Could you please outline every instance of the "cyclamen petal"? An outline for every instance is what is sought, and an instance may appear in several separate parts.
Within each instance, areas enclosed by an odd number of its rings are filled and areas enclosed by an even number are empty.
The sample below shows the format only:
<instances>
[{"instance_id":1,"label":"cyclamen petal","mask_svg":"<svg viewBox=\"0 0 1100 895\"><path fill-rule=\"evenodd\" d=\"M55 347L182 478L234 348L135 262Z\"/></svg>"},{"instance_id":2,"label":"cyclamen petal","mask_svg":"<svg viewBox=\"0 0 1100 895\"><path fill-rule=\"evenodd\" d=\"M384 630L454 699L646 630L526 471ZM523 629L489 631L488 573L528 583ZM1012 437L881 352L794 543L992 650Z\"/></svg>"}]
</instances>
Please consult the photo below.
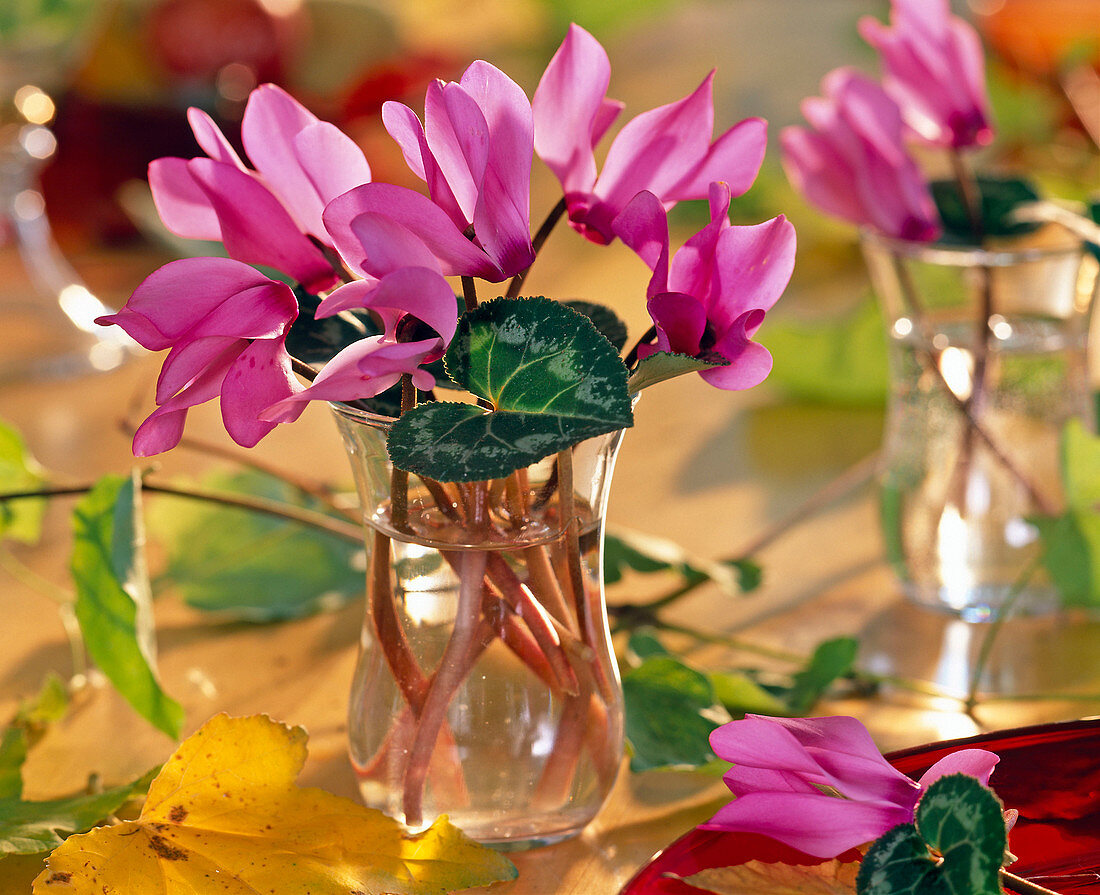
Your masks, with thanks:
<instances>
[{"instance_id":1,"label":"cyclamen petal","mask_svg":"<svg viewBox=\"0 0 1100 895\"><path fill-rule=\"evenodd\" d=\"M227 431L235 442L245 447L254 446L275 427L276 423L260 419L260 414L267 406L305 390L293 374L290 356L286 351L284 339L253 341L238 357L227 373L221 388L221 409L223 422ZM280 422L292 422L305 408L301 404L297 413L288 412Z\"/></svg>"},{"instance_id":2,"label":"cyclamen petal","mask_svg":"<svg viewBox=\"0 0 1100 895\"><path fill-rule=\"evenodd\" d=\"M735 800L716 813L702 828L764 834L812 856L830 858L875 839L898 824L912 822L919 795L938 777L951 773L970 773L985 785L998 757L983 750L961 750L941 760L916 783L900 773L881 756L863 725L849 717L786 719L750 715L722 726L711 734L711 745L717 755L733 765L723 777Z\"/></svg>"}]
</instances>

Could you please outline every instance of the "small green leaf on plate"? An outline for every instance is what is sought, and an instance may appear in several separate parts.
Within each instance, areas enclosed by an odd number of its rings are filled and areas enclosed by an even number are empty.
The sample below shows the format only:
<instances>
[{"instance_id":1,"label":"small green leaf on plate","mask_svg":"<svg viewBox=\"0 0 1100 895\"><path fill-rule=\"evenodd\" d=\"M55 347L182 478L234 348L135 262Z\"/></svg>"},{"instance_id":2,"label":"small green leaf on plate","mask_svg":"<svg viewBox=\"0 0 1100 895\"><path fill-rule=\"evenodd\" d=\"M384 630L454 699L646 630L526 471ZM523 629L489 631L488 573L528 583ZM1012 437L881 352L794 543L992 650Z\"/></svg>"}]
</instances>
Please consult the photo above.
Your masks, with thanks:
<instances>
[{"instance_id":1,"label":"small green leaf on plate","mask_svg":"<svg viewBox=\"0 0 1100 895\"><path fill-rule=\"evenodd\" d=\"M73 512L74 538L71 567L77 594L75 611L89 655L121 694L141 716L169 736L178 737L183 723L183 708L162 690L155 672L155 638L150 591L144 556L144 535L140 504L140 482L136 473L131 477L105 476L78 503Z\"/></svg>"},{"instance_id":2,"label":"small green leaf on plate","mask_svg":"<svg viewBox=\"0 0 1100 895\"><path fill-rule=\"evenodd\" d=\"M786 696L788 710L791 715L796 717L804 715L811 709L835 680L850 673L858 650L858 641L850 637L838 637L823 642L818 645L805 668L795 674L792 686Z\"/></svg>"}]
</instances>

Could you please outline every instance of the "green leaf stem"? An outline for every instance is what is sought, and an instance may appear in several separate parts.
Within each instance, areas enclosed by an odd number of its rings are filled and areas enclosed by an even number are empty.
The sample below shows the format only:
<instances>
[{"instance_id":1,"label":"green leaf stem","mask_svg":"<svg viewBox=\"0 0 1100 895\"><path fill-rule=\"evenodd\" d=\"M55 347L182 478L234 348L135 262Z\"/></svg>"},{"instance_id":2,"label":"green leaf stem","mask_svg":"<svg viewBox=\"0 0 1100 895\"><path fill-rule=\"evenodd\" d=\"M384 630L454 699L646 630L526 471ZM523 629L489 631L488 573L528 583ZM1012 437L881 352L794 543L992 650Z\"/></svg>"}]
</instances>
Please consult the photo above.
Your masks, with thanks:
<instances>
[{"instance_id":1,"label":"green leaf stem","mask_svg":"<svg viewBox=\"0 0 1100 895\"><path fill-rule=\"evenodd\" d=\"M400 469L440 481L476 481L499 478L586 439L633 425L633 417L626 385L627 371L616 351L584 315L546 298L507 299L497 298L464 315L444 361L452 379L492 406L491 410L467 404L441 402L421 405L403 414L392 429L388 443L391 460Z\"/></svg>"}]
</instances>

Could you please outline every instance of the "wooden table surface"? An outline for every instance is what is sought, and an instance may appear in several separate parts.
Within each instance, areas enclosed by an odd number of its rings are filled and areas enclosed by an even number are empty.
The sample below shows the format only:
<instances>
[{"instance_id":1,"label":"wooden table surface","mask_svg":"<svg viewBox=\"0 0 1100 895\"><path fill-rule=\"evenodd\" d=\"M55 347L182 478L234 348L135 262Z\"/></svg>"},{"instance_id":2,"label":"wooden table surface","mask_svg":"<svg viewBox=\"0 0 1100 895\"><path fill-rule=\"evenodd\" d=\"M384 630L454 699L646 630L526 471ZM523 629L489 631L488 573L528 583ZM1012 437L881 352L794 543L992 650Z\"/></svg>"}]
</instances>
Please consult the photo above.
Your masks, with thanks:
<instances>
[{"instance_id":1,"label":"wooden table surface","mask_svg":"<svg viewBox=\"0 0 1100 895\"><path fill-rule=\"evenodd\" d=\"M873 698L833 700L821 712L855 714L867 723L883 750L1021 724L1083 716L1097 711L1100 675L1096 624L1058 618L1007 625L989 667L992 685L1012 694L1063 693L1063 698L992 699L967 716L959 703L983 630L910 608L900 601L879 540L873 489L866 485L774 541L758 554L765 582L753 595L733 598L703 587L669 612L669 618L766 648L806 654L826 636L859 636L861 665L870 671L937 683L946 695L928 696L890 685ZM609 523L669 538L710 559L736 555L817 489L878 448L881 410L791 404L767 387L743 394L719 393L693 377L657 386L644 396L621 453L612 492ZM156 602L160 671L165 688L185 706L187 734L216 712L261 713L309 729L311 755L300 781L351 797L357 792L345 751L345 703L357 650L361 605L279 625L222 624L168 596ZM725 797L720 781L687 772L624 772L608 804L590 827L574 841L513 856L520 872L518 880L490 890L501 895L612 895L657 851L712 813ZM0 417L21 429L35 455L60 484L131 468L128 439L118 425L131 405L146 413L159 358L143 357L111 373L0 385ZM28 798L44 798L79 789L94 772L107 784L133 778L166 758L175 744L137 717L112 690L93 678L75 697L74 709L33 751L25 768ZM71 674L71 656L57 607L39 592L0 570L0 718L37 690L49 670ZM265 460L341 483L350 481L345 459L326 409L314 406L296 425L282 427L255 449ZM564 294L612 300L636 333L643 324L644 271L608 262L572 265L551 258L539 272L564 284ZM68 588L70 501L56 500L40 545L13 551L50 582ZM146 252L89 255L76 260L91 284L116 302L155 265ZM755 653L683 642L689 660L715 668L766 663ZM181 449L151 461L162 477L198 473L220 462ZM0 892L26 892L40 862L0 860ZM193 411L187 431L228 445L213 406ZM13 256L0 255L0 300L19 286ZM633 586L617 586L608 593L612 604L637 598ZM0 355L18 349L14 335L0 331Z\"/></svg>"}]
</instances>

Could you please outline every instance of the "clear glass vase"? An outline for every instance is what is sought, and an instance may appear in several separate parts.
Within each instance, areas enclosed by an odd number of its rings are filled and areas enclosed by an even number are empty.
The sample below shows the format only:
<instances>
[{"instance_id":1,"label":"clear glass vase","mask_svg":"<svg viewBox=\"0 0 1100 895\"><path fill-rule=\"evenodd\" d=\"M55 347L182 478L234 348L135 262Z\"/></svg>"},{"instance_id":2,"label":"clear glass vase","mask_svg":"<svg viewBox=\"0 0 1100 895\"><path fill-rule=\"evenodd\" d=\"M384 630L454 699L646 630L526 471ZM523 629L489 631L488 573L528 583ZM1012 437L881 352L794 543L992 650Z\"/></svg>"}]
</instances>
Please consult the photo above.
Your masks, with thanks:
<instances>
[{"instance_id":1,"label":"clear glass vase","mask_svg":"<svg viewBox=\"0 0 1100 895\"><path fill-rule=\"evenodd\" d=\"M1076 416L1092 426L1093 406L1086 354L1091 310L1097 287L1097 262L1081 244L1045 233L1028 236L1028 243L990 250L899 242L864 233L863 250L887 329L891 380L881 497L884 544L907 597L923 605L952 612L969 621L984 621L1001 613L1038 614L1057 609L1060 600L1044 570L1035 563L1041 549L1032 517L1060 512L1064 498L1060 481L1059 442L1064 423Z\"/></svg>"},{"instance_id":2,"label":"clear glass vase","mask_svg":"<svg viewBox=\"0 0 1100 895\"><path fill-rule=\"evenodd\" d=\"M606 500L621 432L593 439L501 480L470 483L436 482L394 472L385 449L390 420L336 404L334 411L353 469L363 509L367 551L367 609L349 709L350 756L366 803L419 829L443 813L473 839L507 850L551 843L579 833L598 811L611 789L622 758L624 702L607 624L601 565Z\"/></svg>"}]
</instances>

